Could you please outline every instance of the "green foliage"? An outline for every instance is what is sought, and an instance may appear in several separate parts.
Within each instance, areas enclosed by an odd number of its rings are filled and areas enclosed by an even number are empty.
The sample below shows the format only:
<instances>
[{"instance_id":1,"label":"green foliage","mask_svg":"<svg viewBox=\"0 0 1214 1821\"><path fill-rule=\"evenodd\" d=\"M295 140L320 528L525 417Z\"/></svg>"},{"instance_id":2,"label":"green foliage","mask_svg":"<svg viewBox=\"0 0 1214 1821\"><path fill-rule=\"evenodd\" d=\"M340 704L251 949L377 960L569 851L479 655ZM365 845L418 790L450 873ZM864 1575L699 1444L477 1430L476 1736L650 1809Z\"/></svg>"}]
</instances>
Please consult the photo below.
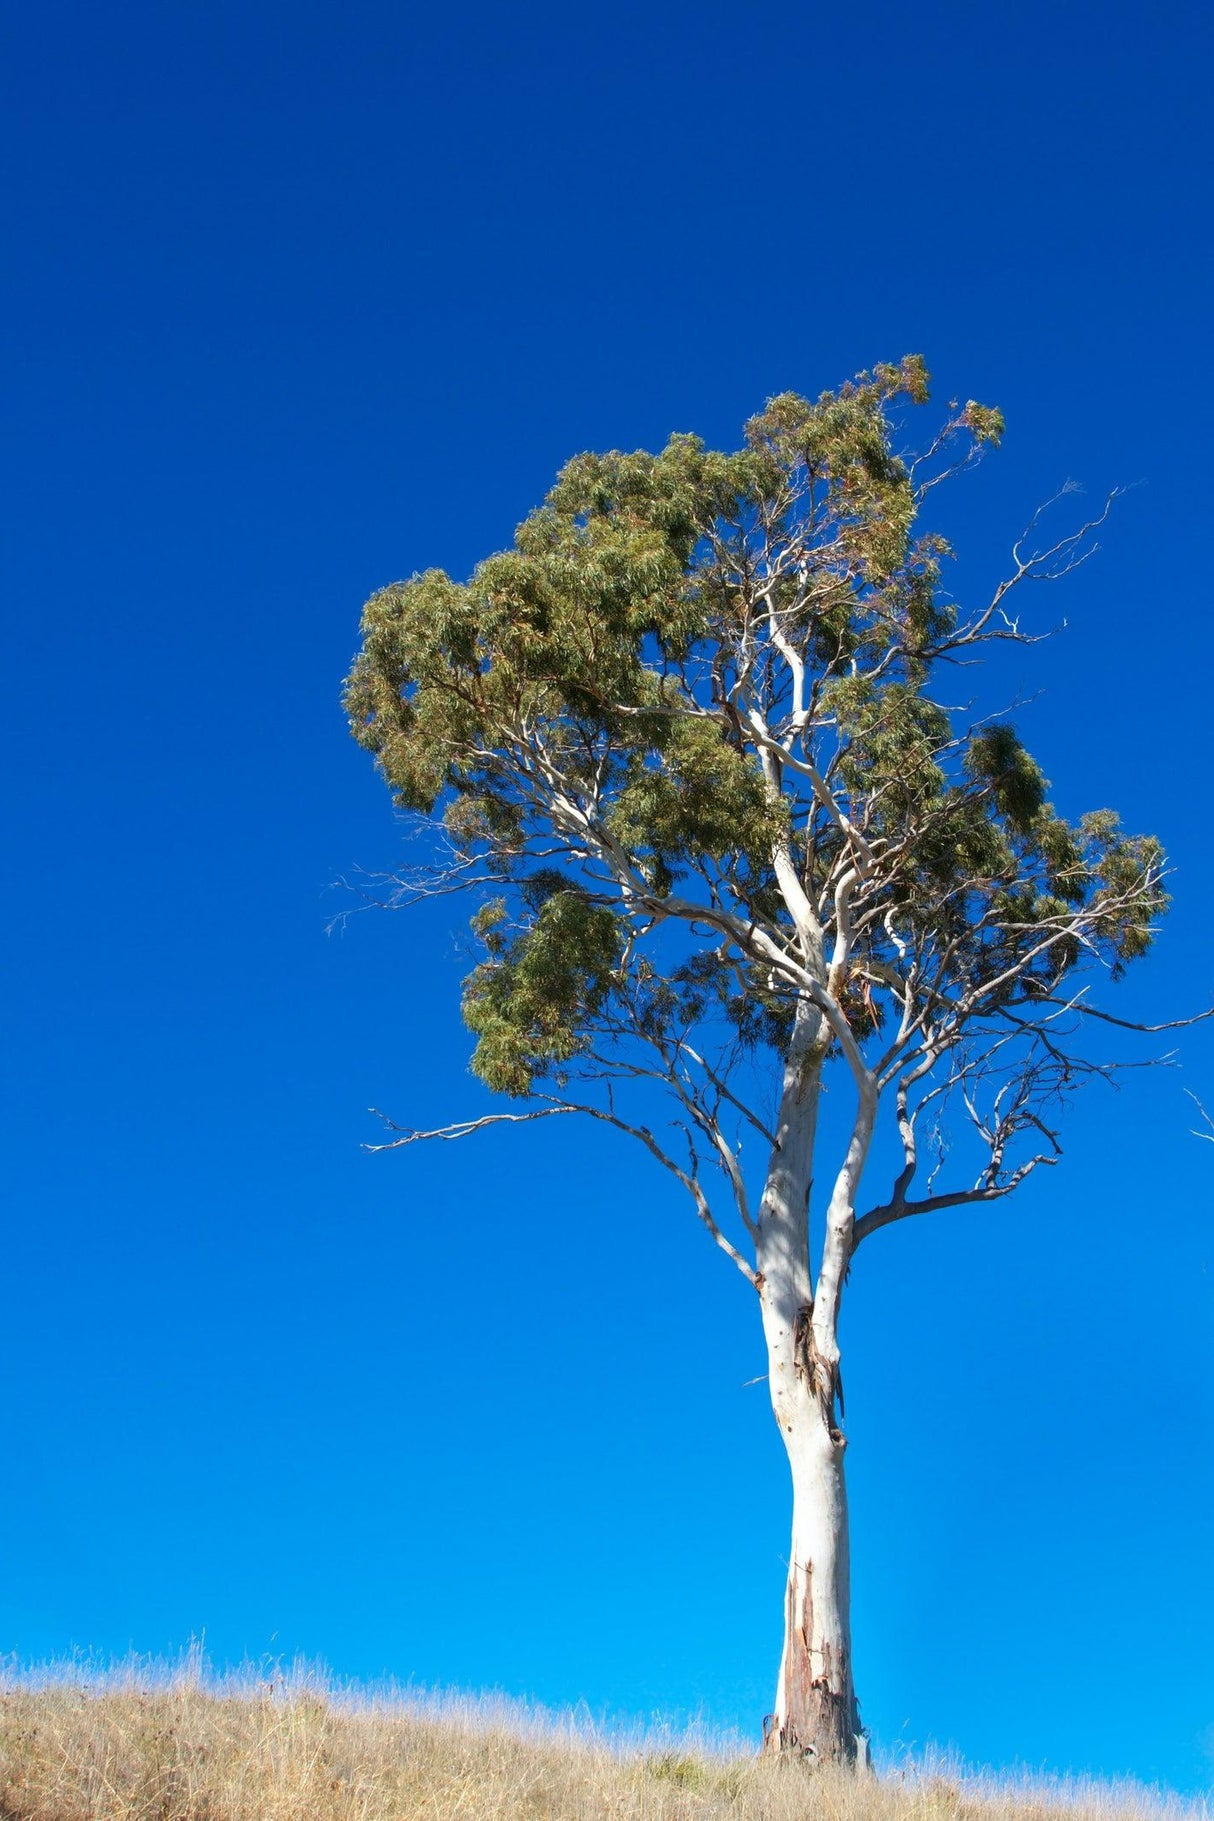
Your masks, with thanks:
<instances>
[{"instance_id":1,"label":"green foliage","mask_svg":"<svg viewBox=\"0 0 1214 1821\"><path fill-rule=\"evenodd\" d=\"M895 447L899 416L927 403L927 370L913 355L817 398L782 393L747 424L741 448L721 453L679 434L659 453L582 454L569 463L508 550L485 559L463 585L435 569L377 592L363 610L362 645L345 688L350 723L404 808L440 820L470 870L498 882L472 924L484 955L465 983L464 1015L477 1040L473 1068L493 1088L519 1096L629 1031L668 1055L689 1030L707 1025L737 1049L785 1045L795 993L768 958L799 949L787 879L794 874L821 923L823 968L838 917L838 882L857 868L866 915L852 943L836 1001L859 1042L884 1032L891 979L912 954L942 994L970 993L983 1011L1049 992L1090 953L1118 971L1146 949L1165 900L1157 843L1123 834L1108 811L1068 824L1046 800L1047 781L1010 724L961 731L931 691L935 668L964 635L961 611L940 589L948 543L918 526L917 467ZM1002 415L970 400L931 442L957 468L1000 442ZM1082 916L1083 941L1061 925Z\"/></svg>"},{"instance_id":2,"label":"green foliage","mask_svg":"<svg viewBox=\"0 0 1214 1821\"><path fill-rule=\"evenodd\" d=\"M733 851L752 869L762 869L787 826L784 802L770 799L757 764L724 739L718 723L706 718L670 719L656 728L652 753L629 753L618 792L606 820L613 837L637 858L648 878L664 893L690 867L693 857L722 863Z\"/></svg>"},{"instance_id":3,"label":"green foliage","mask_svg":"<svg viewBox=\"0 0 1214 1821\"><path fill-rule=\"evenodd\" d=\"M479 908L471 923L487 949L487 959L474 969L465 984L462 1012L477 1041L472 1068L490 1087L510 1095L523 1096L552 1065L569 1062L585 1044L584 1026L607 1003L622 941L615 917L557 874L539 872L524 882L523 897L532 919L520 929L509 926L507 902L497 898Z\"/></svg>"},{"instance_id":4,"label":"green foliage","mask_svg":"<svg viewBox=\"0 0 1214 1821\"><path fill-rule=\"evenodd\" d=\"M1124 836L1117 816L1111 811L1090 812L1081 819L1080 829L1094 906L1107 907L1103 933L1113 956L1113 977L1119 977L1128 962L1145 954L1150 945L1152 923L1165 912L1170 900L1160 885L1149 883L1161 874L1165 855L1156 837Z\"/></svg>"},{"instance_id":5,"label":"green foliage","mask_svg":"<svg viewBox=\"0 0 1214 1821\"><path fill-rule=\"evenodd\" d=\"M1001 441L1005 426L1002 413L996 409L984 406L972 400L967 403L962 420L978 442L997 446Z\"/></svg>"},{"instance_id":6,"label":"green foliage","mask_svg":"<svg viewBox=\"0 0 1214 1821\"><path fill-rule=\"evenodd\" d=\"M995 807L1009 830L1016 834L1029 836L1044 802L1046 781L1040 769L1024 748L1013 728L1007 725L995 725L971 738L964 765L971 776L989 785Z\"/></svg>"}]
</instances>

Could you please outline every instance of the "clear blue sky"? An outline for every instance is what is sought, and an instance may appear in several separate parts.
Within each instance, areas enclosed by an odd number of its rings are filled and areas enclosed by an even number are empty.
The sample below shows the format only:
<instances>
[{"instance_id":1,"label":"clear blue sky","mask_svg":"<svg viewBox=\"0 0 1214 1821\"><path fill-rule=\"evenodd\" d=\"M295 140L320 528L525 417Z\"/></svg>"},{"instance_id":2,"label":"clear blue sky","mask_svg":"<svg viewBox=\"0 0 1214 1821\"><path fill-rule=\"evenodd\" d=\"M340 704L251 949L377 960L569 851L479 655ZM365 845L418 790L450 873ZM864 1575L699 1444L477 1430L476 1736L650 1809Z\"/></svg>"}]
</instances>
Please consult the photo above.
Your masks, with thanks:
<instances>
[{"instance_id":1,"label":"clear blue sky","mask_svg":"<svg viewBox=\"0 0 1214 1821\"><path fill-rule=\"evenodd\" d=\"M325 932L338 874L393 864L401 835L337 704L363 598L376 586L436 562L459 574L505 540L569 453L694 430L725 445L772 391L822 389L872 361L923 350L939 389L1004 407L1008 445L946 508L975 582L991 578L1032 505L1061 482L1143 483L1119 508L1096 564L1032 606L1066 633L1016 660L1027 732L1067 812L1110 803L1167 842L1177 904L1157 953L1121 995L1128 1016L1193 1009L1213 992L1209 786L1210 13L1192 4L624 5L41 3L11 11L0 51L6 406L3 555L11 876L3 900L11 1041L5 1089L0 1650L172 1650L203 1629L216 1659L307 1652L344 1674L505 1689L551 1701L757 1724L773 1690L788 1506L751 1299L647 1161L600 1133L539 1128L439 1152L367 1158L372 1103L420 1125L481 1106L457 1012L459 906ZM1192 1790L1214 1763L1210 1511L1214 1501L1214 1147L1191 1138L1186 1084L1214 1102L1214 1045L1200 1032L1182 1042L1183 1068L1093 1093L1069 1120L1067 1163L1010 1205L883 1233L858 1261L846 1317L860 1698L879 1744L951 1742L971 1759L1158 1777Z\"/></svg>"}]
</instances>

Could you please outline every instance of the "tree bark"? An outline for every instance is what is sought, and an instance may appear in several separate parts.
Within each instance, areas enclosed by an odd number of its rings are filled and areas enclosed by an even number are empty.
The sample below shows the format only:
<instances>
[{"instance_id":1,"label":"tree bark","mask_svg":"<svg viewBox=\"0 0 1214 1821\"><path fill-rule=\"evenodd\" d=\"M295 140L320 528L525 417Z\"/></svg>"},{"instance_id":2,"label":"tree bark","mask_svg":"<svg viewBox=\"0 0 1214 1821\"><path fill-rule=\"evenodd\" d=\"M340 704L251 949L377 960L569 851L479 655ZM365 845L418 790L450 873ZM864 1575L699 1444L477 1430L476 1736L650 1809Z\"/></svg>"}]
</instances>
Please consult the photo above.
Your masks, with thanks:
<instances>
[{"instance_id":1,"label":"tree bark","mask_svg":"<svg viewBox=\"0 0 1214 1821\"><path fill-rule=\"evenodd\" d=\"M839 1358L835 1328L843 1270L835 1255L849 1240L840 1197L850 1179L841 1175L831 1199L816 1309L809 1251L809 1203L823 1047L820 1019L803 1007L787 1058L775 1143L759 1214L756 1250L772 1409L791 1468L793 1519L785 1603L783 1647L774 1709L764 1729L767 1746L774 1751L851 1764L866 1756L852 1674L848 1516L843 1459L846 1444L839 1425Z\"/></svg>"},{"instance_id":2,"label":"tree bark","mask_svg":"<svg viewBox=\"0 0 1214 1821\"><path fill-rule=\"evenodd\" d=\"M774 1709L767 1731L768 1744L774 1750L850 1765L865 1755L852 1669L848 1516L843 1457L846 1443L838 1429L826 1425L817 1397L808 1386L791 1416L781 1426L792 1475L793 1515L784 1616L784 1637Z\"/></svg>"}]
</instances>

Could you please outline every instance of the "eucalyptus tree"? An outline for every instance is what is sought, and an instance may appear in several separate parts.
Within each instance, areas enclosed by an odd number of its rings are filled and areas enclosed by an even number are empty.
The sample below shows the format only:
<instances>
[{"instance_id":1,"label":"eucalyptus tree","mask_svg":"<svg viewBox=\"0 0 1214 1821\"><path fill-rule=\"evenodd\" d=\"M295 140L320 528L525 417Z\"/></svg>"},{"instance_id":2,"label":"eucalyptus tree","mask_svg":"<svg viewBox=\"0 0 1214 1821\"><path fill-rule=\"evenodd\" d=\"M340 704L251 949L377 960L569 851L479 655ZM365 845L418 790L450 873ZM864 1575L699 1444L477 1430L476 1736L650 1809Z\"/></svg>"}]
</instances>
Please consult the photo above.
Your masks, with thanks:
<instances>
[{"instance_id":1,"label":"eucalyptus tree","mask_svg":"<svg viewBox=\"0 0 1214 1821\"><path fill-rule=\"evenodd\" d=\"M1114 979L1145 950L1165 901L1161 847L1102 809L1069 822L1047 800L1047 782L1010 723L946 707L968 663L997 641L1028 641L1012 610L1026 582L1063 575L1089 553L1099 517L1052 540L1033 521L991 597L966 608L943 587L948 544L918 521L926 497L1000 441L1001 415L975 403L949 407L917 456L897 452L903 424L927 398L927 373L913 356L818 398L775 397L729 453L677 434L660 453L582 455L571 461L506 552L488 557L465 584L433 569L371 597L345 699L353 728L404 808L432 821L437 836L420 870L395 882L397 899L470 889L479 954L462 990L476 1076L512 1101L429 1132L395 1127L385 1145L461 1137L498 1122L583 1115L627 1133L662 1164L756 1301L766 1345L771 1406L791 1470L793 1508L782 1657L767 1735L773 1748L851 1762L864 1747L852 1668L839 1312L859 1248L897 1221L1006 1196L1059 1155L1058 1104L1101 1066L1082 1045L1091 981ZM819 1105L828 1078L837 1091L819 1155Z\"/></svg>"}]
</instances>

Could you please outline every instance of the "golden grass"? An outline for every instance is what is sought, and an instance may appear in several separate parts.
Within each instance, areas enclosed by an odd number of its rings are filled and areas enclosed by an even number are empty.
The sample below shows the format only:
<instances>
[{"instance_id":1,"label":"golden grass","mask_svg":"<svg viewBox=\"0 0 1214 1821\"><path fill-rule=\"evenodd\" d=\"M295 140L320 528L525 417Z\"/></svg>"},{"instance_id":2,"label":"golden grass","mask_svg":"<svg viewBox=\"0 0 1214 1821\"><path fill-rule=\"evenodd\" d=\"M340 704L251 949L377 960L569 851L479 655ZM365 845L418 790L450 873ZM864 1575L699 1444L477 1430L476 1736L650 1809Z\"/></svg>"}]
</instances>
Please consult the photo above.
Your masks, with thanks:
<instances>
[{"instance_id":1,"label":"golden grass","mask_svg":"<svg viewBox=\"0 0 1214 1821\"><path fill-rule=\"evenodd\" d=\"M699 1748L606 1739L588 1729L492 1703L369 1696L298 1682L208 1682L193 1674L140 1680L130 1673L12 1677L0 1695L0 1821L546 1821L1131 1821L1183 1821L1203 1810L1144 1792L1088 1787L1062 1792L921 1773L857 1778Z\"/></svg>"}]
</instances>

